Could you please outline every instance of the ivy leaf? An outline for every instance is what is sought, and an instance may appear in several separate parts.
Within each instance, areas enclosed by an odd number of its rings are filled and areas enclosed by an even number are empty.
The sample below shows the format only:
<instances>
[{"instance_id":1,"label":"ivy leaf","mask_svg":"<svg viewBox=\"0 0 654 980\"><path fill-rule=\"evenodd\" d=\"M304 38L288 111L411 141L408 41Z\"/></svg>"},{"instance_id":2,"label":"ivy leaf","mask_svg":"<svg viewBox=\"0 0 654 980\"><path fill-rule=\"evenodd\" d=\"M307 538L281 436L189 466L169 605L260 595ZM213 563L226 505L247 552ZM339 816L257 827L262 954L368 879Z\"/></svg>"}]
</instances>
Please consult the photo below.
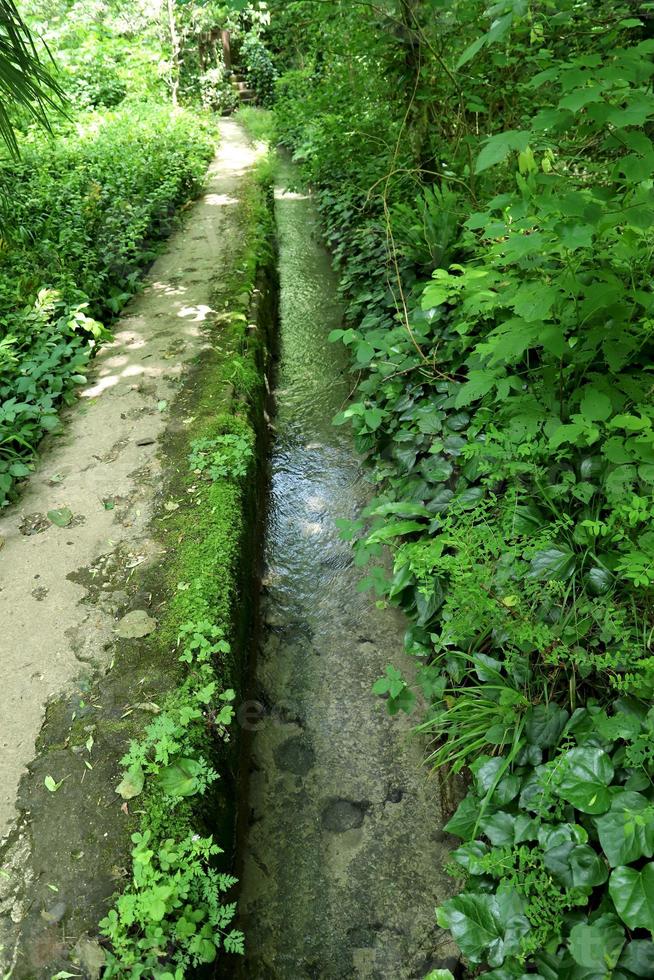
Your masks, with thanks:
<instances>
[{"instance_id":1,"label":"ivy leaf","mask_svg":"<svg viewBox=\"0 0 654 980\"><path fill-rule=\"evenodd\" d=\"M586 894L590 894L591 889L607 881L608 873L607 867L595 850L587 844L576 844L572 839L548 847L544 855L544 865L565 887L570 888L574 887L584 889Z\"/></svg>"},{"instance_id":2,"label":"ivy leaf","mask_svg":"<svg viewBox=\"0 0 654 980\"><path fill-rule=\"evenodd\" d=\"M458 836L463 840L469 840L473 835L478 822L480 804L476 797L472 794L468 794L459 805L456 811L444 827L445 832Z\"/></svg>"},{"instance_id":3,"label":"ivy leaf","mask_svg":"<svg viewBox=\"0 0 654 980\"><path fill-rule=\"evenodd\" d=\"M654 863L648 863L639 871L629 867L622 866L618 867L612 872L609 882L609 893L619 915L623 922L631 929L643 928L654 932Z\"/></svg>"},{"instance_id":4,"label":"ivy leaf","mask_svg":"<svg viewBox=\"0 0 654 980\"><path fill-rule=\"evenodd\" d=\"M569 750L566 754L558 785L558 792L566 800L582 812L592 814L602 814L609 809L611 799L608 787L614 777L614 769L608 754L599 748L582 747Z\"/></svg>"},{"instance_id":5,"label":"ivy leaf","mask_svg":"<svg viewBox=\"0 0 654 980\"><path fill-rule=\"evenodd\" d=\"M654 853L654 810L645 796L634 792L622 792L612 798L610 811L595 819L595 823L602 848L612 867L631 863L642 856L651 857Z\"/></svg>"},{"instance_id":6,"label":"ivy leaf","mask_svg":"<svg viewBox=\"0 0 654 980\"><path fill-rule=\"evenodd\" d=\"M541 748L551 747L557 744L569 717L569 713L565 709L553 702L542 704L531 707L527 713L525 725L525 735L528 742Z\"/></svg>"},{"instance_id":7,"label":"ivy leaf","mask_svg":"<svg viewBox=\"0 0 654 980\"><path fill-rule=\"evenodd\" d=\"M654 942L643 940L632 940L624 949L618 964L619 968L629 971L638 977L647 978L654 976Z\"/></svg>"},{"instance_id":8,"label":"ivy leaf","mask_svg":"<svg viewBox=\"0 0 654 980\"><path fill-rule=\"evenodd\" d=\"M535 839L538 825L538 821L525 814L514 815L503 810L496 813L485 816L479 821L479 827L488 838L494 846L503 846Z\"/></svg>"},{"instance_id":9,"label":"ivy leaf","mask_svg":"<svg viewBox=\"0 0 654 980\"><path fill-rule=\"evenodd\" d=\"M508 955L518 952L521 938L531 930L530 924L522 913L522 903L515 892L508 890L495 895L483 894L463 894L446 902L437 910L437 920L440 926L449 929L462 952L474 965L486 961L492 966L500 966Z\"/></svg>"}]
</instances>

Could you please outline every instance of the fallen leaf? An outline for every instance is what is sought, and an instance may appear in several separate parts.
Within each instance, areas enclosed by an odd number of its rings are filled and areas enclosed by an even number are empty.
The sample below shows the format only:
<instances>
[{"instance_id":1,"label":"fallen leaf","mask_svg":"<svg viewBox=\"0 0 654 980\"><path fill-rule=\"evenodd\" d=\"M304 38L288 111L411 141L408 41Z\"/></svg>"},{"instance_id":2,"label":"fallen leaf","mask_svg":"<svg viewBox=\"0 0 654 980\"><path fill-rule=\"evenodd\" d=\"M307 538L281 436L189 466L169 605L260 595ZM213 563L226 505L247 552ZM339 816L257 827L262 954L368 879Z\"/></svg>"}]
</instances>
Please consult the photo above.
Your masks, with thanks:
<instances>
[{"instance_id":1,"label":"fallen leaf","mask_svg":"<svg viewBox=\"0 0 654 980\"><path fill-rule=\"evenodd\" d=\"M88 980L98 980L102 972L106 962L106 955L98 941L87 936L81 936L74 949L75 958L75 962L79 961L80 967L84 969L84 974Z\"/></svg>"},{"instance_id":2,"label":"fallen leaf","mask_svg":"<svg viewBox=\"0 0 654 980\"><path fill-rule=\"evenodd\" d=\"M57 782L51 775L47 775L44 780L44 785L51 793L55 793L61 786L66 777L61 780Z\"/></svg>"},{"instance_id":3,"label":"fallen leaf","mask_svg":"<svg viewBox=\"0 0 654 980\"><path fill-rule=\"evenodd\" d=\"M54 509L47 512L47 516L51 523L62 528L66 527L72 522L73 515L70 509L66 507Z\"/></svg>"},{"instance_id":4,"label":"fallen leaf","mask_svg":"<svg viewBox=\"0 0 654 980\"><path fill-rule=\"evenodd\" d=\"M142 792L144 784L144 774L141 766L135 765L128 770L119 784L116 788L116 793L126 800L132 799L137 796Z\"/></svg>"},{"instance_id":5,"label":"fallen leaf","mask_svg":"<svg viewBox=\"0 0 654 980\"><path fill-rule=\"evenodd\" d=\"M156 703L152 702L142 702L134 705L135 708L144 711L154 714L160 713L161 709Z\"/></svg>"}]
</instances>

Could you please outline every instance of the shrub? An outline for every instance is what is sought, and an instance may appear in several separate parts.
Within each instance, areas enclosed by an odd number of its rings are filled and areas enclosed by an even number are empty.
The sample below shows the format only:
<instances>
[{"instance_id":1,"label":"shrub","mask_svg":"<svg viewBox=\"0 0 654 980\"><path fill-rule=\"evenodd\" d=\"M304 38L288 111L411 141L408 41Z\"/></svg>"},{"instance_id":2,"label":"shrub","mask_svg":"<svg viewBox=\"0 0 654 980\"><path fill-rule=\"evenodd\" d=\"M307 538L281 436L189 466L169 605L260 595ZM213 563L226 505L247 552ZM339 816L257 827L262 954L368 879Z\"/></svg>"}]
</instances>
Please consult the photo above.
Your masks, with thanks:
<instances>
[{"instance_id":1,"label":"shrub","mask_svg":"<svg viewBox=\"0 0 654 980\"><path fill-rule=\"evenodd\" d=\"M127 87L120 75L117 63L113 58L94 53L87 55L69 67L70 81L67 87L69 96L75 105L85 109L110 108L117 106L127 95Z\"/></svg>"},{"instance_id":2,"label":"shrub","mask_svg":"<svg viewBox=\"0 0 654 980\"><path fill-rule=\"evenodd\" d=\"M240 50L240 55L244 65L248 82L256 94L258 102L265 107L272 105L274 94L274 85L276 77L276 71L269 53L262 41L254 36L247 36L241 45Z\"/></svg>"}]
</instances>

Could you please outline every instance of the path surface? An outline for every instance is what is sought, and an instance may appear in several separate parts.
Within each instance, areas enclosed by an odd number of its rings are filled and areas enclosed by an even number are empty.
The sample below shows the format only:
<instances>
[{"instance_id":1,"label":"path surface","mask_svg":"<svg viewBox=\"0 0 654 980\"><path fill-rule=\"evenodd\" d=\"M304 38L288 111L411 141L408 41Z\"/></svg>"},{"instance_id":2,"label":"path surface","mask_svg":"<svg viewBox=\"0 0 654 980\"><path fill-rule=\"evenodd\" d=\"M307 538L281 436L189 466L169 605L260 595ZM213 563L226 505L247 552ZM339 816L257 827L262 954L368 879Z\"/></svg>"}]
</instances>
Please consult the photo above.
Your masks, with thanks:
<instances>
[{"instance_id":1,"label":"path surface","mask_svg":"<svg viewBox=\"0 0 654 980\"><path fill-rule=\"evenodd\" d=\"M158 442L167 426L184 426L184 420L175 417L174 399L206 342L203 330L214 314L211 305L216 285L229 263L230 249L238 233L238 192L241 181L255 159L255 153L235 121L222 121L220 149L211 167L206 191L150 270L145 290L130 303L115 327L115 341L100 352L79 403L66 416L62 435L52 439L18 506L9 509L0 519L0 662L0 843L15 823L17 786L34 753L47 702L61 695L80 674L110 662L116 621L127 595L116 584L127 579L133 569L161 559L148 526L163 502L158 495L166 462L158 457ZM67 507L74 517L67 528L51 524L46 512ZM96 604L84 604L89 585L107 582ZM13 896L4 894L0 877L0 914L9 908Z\"/></svg>"},{"instance_id":2,"label":"path surface","mask_svg":"<svg viewBox=\"0 0 654 980\"><path fill-rule=\"evenodd\" d=\"M370 688L389 662L412 670L403 653L404 620L393 610L377 610L373 595L356 591L361 572L353 567L350 547L341 541L334 521L355 516L371 494L348 431L332 427L331 420L347 398L351 381L343 349L327 342L328 333L342 322L336 283L310 198L280 186L275 195L280 257L281 356L267 549L265 627L252 698L261 703L261 722L253 721L250 785L240 907L246 938L246 958L241 975L248 980L326 980L423 978L431 968L446 964L454 949L435 921L435 907L449 894L451 883L442 870L449 857L437 781L423 768L424 746L410 735L411 722L390 718Z\"/></svg>"}]
</instances>

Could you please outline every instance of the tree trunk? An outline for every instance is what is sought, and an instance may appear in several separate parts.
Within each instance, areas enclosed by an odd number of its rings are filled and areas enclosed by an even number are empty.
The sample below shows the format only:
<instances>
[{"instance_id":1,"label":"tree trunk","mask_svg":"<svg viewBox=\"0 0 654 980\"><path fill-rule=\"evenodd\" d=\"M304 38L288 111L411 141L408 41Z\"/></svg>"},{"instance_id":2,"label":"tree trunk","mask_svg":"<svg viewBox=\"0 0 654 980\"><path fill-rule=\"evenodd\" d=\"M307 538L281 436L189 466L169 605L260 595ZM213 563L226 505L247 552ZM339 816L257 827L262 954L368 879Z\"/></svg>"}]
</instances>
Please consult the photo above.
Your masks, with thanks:
<instances>
[{"instance_id":1,"label":"tree trunk","mask_svg":"<svg viewBox=\"0 0 654 980\"><path fill-rule=\"evenodd\" d=\"M178 107L178 97L180 70L180 44L175 15L175 0L167 0L168 25L171 45L171 96L173 107Z\"/></svg>"}]
</instances>

